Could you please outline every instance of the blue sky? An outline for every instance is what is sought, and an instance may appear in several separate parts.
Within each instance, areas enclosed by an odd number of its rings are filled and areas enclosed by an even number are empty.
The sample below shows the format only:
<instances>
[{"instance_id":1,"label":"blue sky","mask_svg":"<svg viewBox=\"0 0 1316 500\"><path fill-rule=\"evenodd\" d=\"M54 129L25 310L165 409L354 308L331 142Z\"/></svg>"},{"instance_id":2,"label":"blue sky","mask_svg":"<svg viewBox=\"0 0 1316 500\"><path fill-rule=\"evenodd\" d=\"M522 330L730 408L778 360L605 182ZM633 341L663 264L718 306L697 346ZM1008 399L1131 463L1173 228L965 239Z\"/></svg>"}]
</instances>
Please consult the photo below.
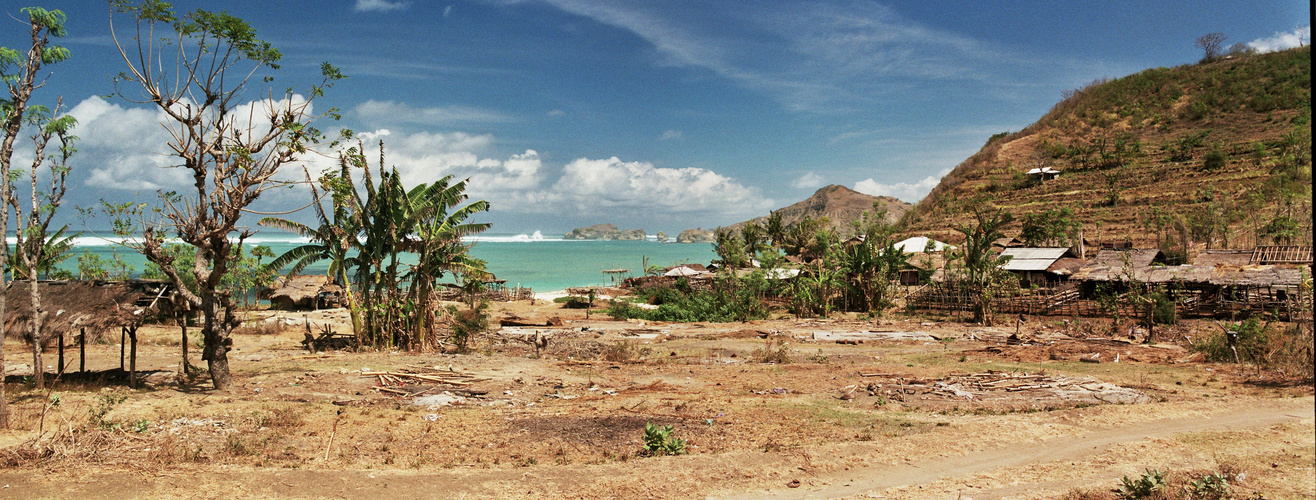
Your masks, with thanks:
<instances>
[{"instance_id":1,"label":"blue sky","mask_svg":"<svg viewBox=\"0 0 1316 500\"><path fill-rule=\"evenodd\" d=\"M175 2L178 11L201 7L241 16L285 54L274 88L305 87L316 81L319 62L330 61L349 76L315 106L340 108L344 120L318 124L323 128L346 127L386 142L389 162L411 183L428 182L447 174L472 178L471 195L491 201L495 232L559 232L604 221L654 232L726 225L801 200L823 185L836 184L916 202L951 168L976 151L993 133L1019 130L1044 114L1063 92L1099 78L1198 61L1195 37L1213 31L1266 50L1310 39L1308 2L1163 1L1153 2L891 2L835 1L692 2L488 1L456 2L358 0L305 3L288 1ZM112 96L111 76L124 68L111 40L104 1L49 3L68 14L70 61L57 65L35 100L51 104L60 95L82 124L77 132L83 139L67 204L89 206L98 199L150 201L155 190L185 187L178 170L164 169L164 134L154 112ZM18 6L6 7L0 46L23 47ZM279 190L263 198L261 209L302 206L310 196L303 190Z\"/></svg>"}]
</instances>

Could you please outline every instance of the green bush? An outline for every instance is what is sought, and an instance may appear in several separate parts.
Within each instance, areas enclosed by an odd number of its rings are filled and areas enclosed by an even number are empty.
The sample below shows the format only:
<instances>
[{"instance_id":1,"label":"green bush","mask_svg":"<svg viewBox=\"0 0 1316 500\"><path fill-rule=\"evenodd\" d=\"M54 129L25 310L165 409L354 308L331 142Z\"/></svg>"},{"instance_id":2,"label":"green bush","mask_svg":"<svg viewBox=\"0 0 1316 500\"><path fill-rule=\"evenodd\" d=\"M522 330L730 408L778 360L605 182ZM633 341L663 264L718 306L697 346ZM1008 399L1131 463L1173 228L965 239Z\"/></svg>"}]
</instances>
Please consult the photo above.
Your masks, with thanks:
<instances>
[{"instance_id":1,"label":"green bush","mask_svg":"<svg viewBox=\"0 0 1316 500\"><path fill-rule=\"evenodd\" d=\"M1224 167L1229 159L1227 155L1218 145L1205 156L1203 167L1207 170L1217 170Z\"/></svg>"},{"instance_id":2,"label":"green bush","mask_svg":"<svg viewBox=\"0 0 1316 500\"><path fill-rule=\"evenodd\" d=\"M1176 302L1163 291L1156 291L1151 297L1153 301L1152 318L1155 323L1160 324L1172 325L1176 323Z\"/></svg>"},{"instance_id":3,"label":"green bush","mask_svg":"<svg viewBox=\"0 0 1316 500\"><path fill-rule=\"evenodd\" d=\"M1158 491L1165 488L1167 484L1163 473L1155 469L1147 469L1140 479L1135 480L1131 480L1128 476L1124 476L1121 480L1122 484L1116 492L1116 496L1121 499L1140 499L1149 498Z\"/></svg>"},{"instance_id":4,"label":"green bush","mask_svg":"<svg viewBox=\"0 0 1316 500\"><path fill-rule=\"evenodd\" d=\"M1251 318L1234 326L1233 330L1238 331L1237 348L1239 357L1244 361L1256 361L1262 358L1270 341L1261 323L1255 318ZM1229 347L1226 332L1219 332L1193 344L1192 348L1206 356L1207 361L1216 362L1234 362L1234 354Z\"/></svg>"},{"instance_id":5,"label":"green bush","mask_svg":"<svg viewBox=\"0 0 1316 500\"><path fill-rule=\"evenodd\" d=\"M733 292L720 290L706 291L696 291L686 294L670 289L675 293L662 292L661 303L657 309L648 310L620 301L612 301L606 312L617 319L641 319L649 321L682 322L735 322L766 318L769 314L767 308L750 289L743 288Z\"/></svg>"},{"instance_id":6,"label":"green bush","mask_svg":"<svg viewBox=\"0 0 1316 500\"><path fill-rule=\"evenodd\" d=\"M644 443L645 448L649 453L657 455L679 455L685 453L685 444L684 440L671 437L674 428L672 425L662 426L655 425L650 422L646 422L645 430Z\"/></svg>"}]
</instances>

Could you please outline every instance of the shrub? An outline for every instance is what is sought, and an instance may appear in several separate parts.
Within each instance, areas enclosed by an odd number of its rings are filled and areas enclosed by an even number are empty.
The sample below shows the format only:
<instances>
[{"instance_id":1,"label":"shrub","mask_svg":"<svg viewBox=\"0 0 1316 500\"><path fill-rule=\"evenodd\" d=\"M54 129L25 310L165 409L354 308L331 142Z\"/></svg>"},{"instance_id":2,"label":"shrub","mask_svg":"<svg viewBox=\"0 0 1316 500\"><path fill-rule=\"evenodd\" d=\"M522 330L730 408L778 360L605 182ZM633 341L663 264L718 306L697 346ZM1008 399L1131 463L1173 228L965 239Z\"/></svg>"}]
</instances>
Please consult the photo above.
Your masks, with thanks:
<instances>
[{"instance_id":1,"label":"shrub","mask_svg":"<svg viewBox=\"0 0 1316 500\"><path fill-rule=\"evenodd\" d=\"M1261 359L1269 342L1265 330L1256 318L1251 318L1234 326L1231 330L1238 332L1236 346L1240 359L1246 361L1257 361ZM1192 348L1203 353L1208 361L1217 362L1234 362L1234 353L1230 349L1228 343L1228 334L1224 331L1193 344Z\"/></svg>"},{"instance_id":2,"label":"shrub","mask_svg":"<svg viewBox=\"0 0 1316 500\"><path fill-rule=\"evenodd\" d=\"M1128 476L1124 476L1121 480L1122 484L1116 493L1117 497L1121 499L1140 499L1149 498L1158 491L1166 487L1165 475L1156 469L1146 469L1142 477L1136 480L1131 480Z\"/></svg>"},{"instance_id":3,"label":"shrub","mask_svg":"<svg viewBox=\"0 0 1316 500\"><path fill-rule=\"evenodd\" d=\"M1224 167L1229 159L1227 155L1218 145L1205 156L1203 167L1207 170L1217 170Z\"/></svg>"},{"instance_id":4,"label":"shrub","mask_svg":"<svg viewBox=\"0 0 1316 500\"><path fill-rule=\"evenodd\" d=\"M645 430L644 443L645 448L649 453L657 455L679 455L685 453L685 444L684 440L671 437L674 428L672 425L662 426L655 425L650 422L646 422Z\"/></svg>"},{"instance_id":5,"label":"shrub","mask_svg":"<svg viewBox=\"0 0 1316 500\"><path fill-rule=\"evenodd\" d=\"M618 363L627 363L631 362L643 354L643 350L632 341L624 340L619 342L609 345L602 351L602 358L607 361Z\"/></svg>"}]
</instances>

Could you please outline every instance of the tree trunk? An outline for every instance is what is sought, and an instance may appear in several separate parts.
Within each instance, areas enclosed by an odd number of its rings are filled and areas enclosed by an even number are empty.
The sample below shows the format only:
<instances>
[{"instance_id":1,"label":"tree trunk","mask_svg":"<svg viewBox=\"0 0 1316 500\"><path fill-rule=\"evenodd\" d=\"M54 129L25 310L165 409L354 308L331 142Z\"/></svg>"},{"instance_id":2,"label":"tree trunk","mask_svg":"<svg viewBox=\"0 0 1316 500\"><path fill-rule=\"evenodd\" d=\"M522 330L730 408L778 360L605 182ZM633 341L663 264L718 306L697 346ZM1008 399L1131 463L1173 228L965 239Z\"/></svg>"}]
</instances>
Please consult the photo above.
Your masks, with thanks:
<instances>
[{"instance_id":1,"label":"tree trunk","mask_svg":"<svg viewBox=\"0 0 1316 500\"><path fill-rule=\"evenodd\" d=\"M186 311L181 315L181 319L179 322L181 329L181 341L182 359L181 364L182 374L185 378L189 372L189 345L187 321L188 320Z\"/></svg>"},{"instance_id":2,"label":"tree trunk","mask_svg":"<svg viewBox=\"0 0 1316 500\"><path fill-rule=\"evenodd\" d=\"M39 390L44 389L44 367L42 359L42 351L45 338L43 331L43 312L41 308L41 299L34 265L29 265L29 286L31 305L30 333L33 340L33 349L35 388ZM31 261L36 259L25 256L25 259Z\"/></svg>"},{"instance_id":3,"label":"tree trunk","mask_svg":"<svg viewBox=\"0 0 1316 500\"><path fill-rule=\"evenodd\" d=\"M210 375L214 388L218 391L228 391L231 386L231 377L226 353L231 349L232 344L230 324L218 297L212 294L203 298L202 310L204 317L202 333L204 341L203 352L203 359L207 362Z\"/></svg>"},{"instance_id":4,"label":"tree trunk","mask_svg":"<svg viewBox=\"0 0 1316 500\"><path fill-rule=\"evenodd\" d=\"M36 390L44 389L44 368L42 356L42 347L39 339L33 339L33 349L32 353L33 359L33 376Z\"/></svg>"}]
</instances>

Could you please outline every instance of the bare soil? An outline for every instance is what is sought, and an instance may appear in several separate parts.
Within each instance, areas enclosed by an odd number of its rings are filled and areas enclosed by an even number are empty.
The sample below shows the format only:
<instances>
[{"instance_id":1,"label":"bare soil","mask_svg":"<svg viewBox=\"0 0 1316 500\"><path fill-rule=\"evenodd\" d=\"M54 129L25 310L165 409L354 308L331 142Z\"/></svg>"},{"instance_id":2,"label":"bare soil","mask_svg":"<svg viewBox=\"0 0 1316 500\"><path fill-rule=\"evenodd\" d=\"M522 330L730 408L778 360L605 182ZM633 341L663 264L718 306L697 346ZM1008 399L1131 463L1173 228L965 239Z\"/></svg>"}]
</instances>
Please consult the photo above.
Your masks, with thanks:
<instances>
[{"instance_id":1,"label":"bare soil","mask_svg":"<svg viewBox=\"0 0 1316 500\"><path fill-rule=\"evenodd\" d=\"M210 390L204 376L179 376L180 350L176 328L147 326L140 333L138 365L145 386L131 391L118 371L120 346L110 343L87 346L87 374L78 373L77 348L66 350L67 371L48 393L30 389L30 354L18 343L5 344L13 430L0 433L0 497L13 498L684 498L1061 498L1110 498L1121 477L1156 468L1188 479L1223 470L1234 474L1233 490L1238 497L1313 498L1316 488L1313 385L1249 366L1205 363L1176 343L1150 344L1095 334L1093 321L1032 321L1012 340L1015 330L901 317L875 322L856 318L782 319L733 324L650 324L620 321L542 301L496 304L494 319L513 315L528 323L559 317L561 326L504 328L477 343L472 353L308 352L301 346L306 322L349 332L343 310L308 313L253 312L270 333L238 335L230 358L237 386L226 394ZM685 440L687 455L654 456L643 448L644 426L649 423L674 426L674 437ZM1157 337L1178 341L1198 335L1199 324L1183 323ZM525 341L537 332L550 338L541 352Z\"/></svg>"}]
</instances>

